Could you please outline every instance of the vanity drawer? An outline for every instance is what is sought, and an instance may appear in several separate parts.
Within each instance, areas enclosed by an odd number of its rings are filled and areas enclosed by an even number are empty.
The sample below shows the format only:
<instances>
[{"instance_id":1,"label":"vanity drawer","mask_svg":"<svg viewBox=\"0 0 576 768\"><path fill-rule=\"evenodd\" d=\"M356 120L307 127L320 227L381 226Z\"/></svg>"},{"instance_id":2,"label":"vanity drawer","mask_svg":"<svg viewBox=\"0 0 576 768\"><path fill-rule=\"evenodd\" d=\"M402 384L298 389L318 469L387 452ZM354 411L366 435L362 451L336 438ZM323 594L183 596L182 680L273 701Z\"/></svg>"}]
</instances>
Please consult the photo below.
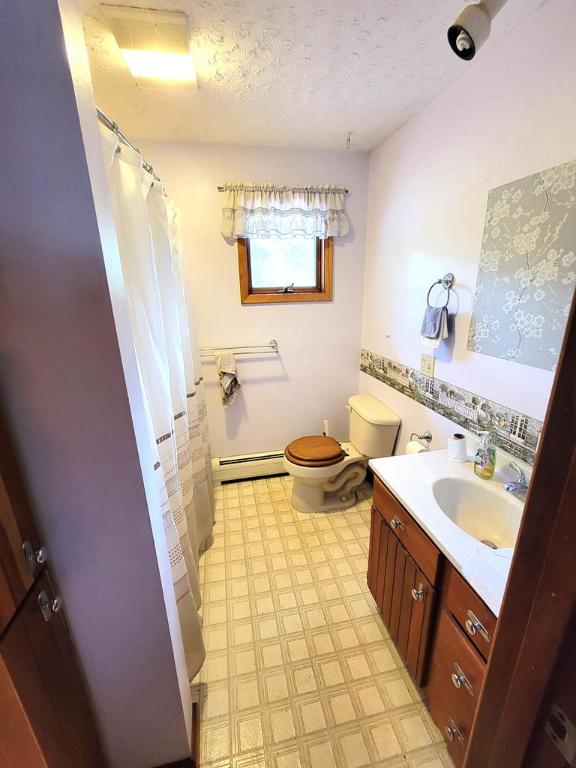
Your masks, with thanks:
<instances>
[{"instance_id":1,"label":"vanity drawer","mask_svg":"<svg viewBox=\"0 0 576 768\"><path fill-rule=\"evenodd\" d=\"M430 712L448 743L449 750L457 764L462 763L477 707L486 667L483 659L447 612L441 611L432 658L428 690Z\"/></svg>"},{"instance_id":2,"label":"vanity drawer","mask_svg":"<svg viewBox=\"0 0 576 768\"><path fill-rule=\"evenodd\" d=\"M487 661L496 628L497 619L476 593L458 572L451 567L448 573L445 595L445 608L451 613L483 657Z\"/></svg>"},{"instance_id":3,"label":"vanity drawer","mask_svg":"<svg viewBox=\"0 0 576 768\"><path fill-rule=\"evenodd\" d=\"M471 726L476 710L487 664L446 611L441 611L432 658L428 692L431 700L435 698L449 698L460 718L466 722L467 726Z\"/></svg>"},{"instance_id":4,"label":"vanity drawer","mask_svg":"<svg viewBox=\"0 0 576 768\"><path fill-rule=\"evenodd\" d=\"M384 518L408 552L414 559L420 569L432 585L437 585L440 572L440 553L437 547L406 510L386 488L377 477L374 484L373 505Z\"/></svg>"},{"instance_id":5,"label":"vanity drawer","mask_svg":"<svg viewBox=\"0 0 576 768\"><path fill-rule=\"evenodd\" d=\"M446 742L449 753L456 767L460 768L464 763L470 732L459 717L456 710L451 706L449 698L440 701L430 702L429 707L432 717L442 734Z\"/></svg>"}]
</instances>

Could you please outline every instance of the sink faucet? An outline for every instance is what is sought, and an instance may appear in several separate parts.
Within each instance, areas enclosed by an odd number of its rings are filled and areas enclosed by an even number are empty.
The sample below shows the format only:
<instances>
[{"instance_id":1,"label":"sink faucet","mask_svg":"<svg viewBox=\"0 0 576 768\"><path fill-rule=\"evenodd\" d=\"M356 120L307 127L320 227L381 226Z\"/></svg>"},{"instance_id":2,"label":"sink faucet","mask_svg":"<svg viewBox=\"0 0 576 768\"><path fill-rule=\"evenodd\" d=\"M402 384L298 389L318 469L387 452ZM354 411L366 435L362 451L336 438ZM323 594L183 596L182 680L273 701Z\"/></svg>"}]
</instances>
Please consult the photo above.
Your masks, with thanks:
<instances>
[{"instance_id":1,"label":"sink faucet","mask_svg":"<svg viewBox=\"0 0 576 768\"><path fill-rule=\"evenodd\" d=\"M528 482L524 472L515 462L510 462L508 466L518 474L516 480L510 482L504 483L504 489L521 500L524 501L526 497L528 489Z\"/></svg>"}]
</instances>

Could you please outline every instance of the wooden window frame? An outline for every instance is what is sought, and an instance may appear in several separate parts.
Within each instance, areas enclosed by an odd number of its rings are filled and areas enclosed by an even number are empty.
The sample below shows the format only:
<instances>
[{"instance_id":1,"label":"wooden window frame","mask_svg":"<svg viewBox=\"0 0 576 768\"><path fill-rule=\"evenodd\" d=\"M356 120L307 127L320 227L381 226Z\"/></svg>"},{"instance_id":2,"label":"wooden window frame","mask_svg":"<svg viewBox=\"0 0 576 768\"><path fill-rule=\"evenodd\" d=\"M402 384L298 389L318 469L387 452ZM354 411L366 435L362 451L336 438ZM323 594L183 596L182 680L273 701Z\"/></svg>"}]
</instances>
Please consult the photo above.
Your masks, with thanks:
<instances>
[{"instance_id":1,"label":"wooden window frame","mask_svg":"<svg viewBox=\"0 0 576 768\"><path fill-rule=\"evenodd\" d=\"M238 238L237 243L241 304L281 303L332 301L333 295L333 237L324 239L316 238L316 256L317 276L316 287L295 287L293 292L282 293L277 287L263 288L253 288L251 282L250 253L250 243L248 238Z\"/></svg>"}]
</instances>

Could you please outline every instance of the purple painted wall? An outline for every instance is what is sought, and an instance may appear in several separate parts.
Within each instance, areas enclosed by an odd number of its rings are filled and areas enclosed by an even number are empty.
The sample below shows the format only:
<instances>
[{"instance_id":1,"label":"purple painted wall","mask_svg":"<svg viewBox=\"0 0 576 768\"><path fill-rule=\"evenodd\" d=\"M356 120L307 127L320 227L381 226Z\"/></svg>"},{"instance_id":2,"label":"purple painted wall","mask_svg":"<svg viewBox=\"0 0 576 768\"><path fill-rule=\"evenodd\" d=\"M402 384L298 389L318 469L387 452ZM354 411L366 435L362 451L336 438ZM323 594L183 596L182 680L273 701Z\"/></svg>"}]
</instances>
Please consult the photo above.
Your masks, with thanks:
<instances>
[{"instance_id":1,"label":"purple painted wall","mask_svg":"<svg viewBox=\"0 0 576 768\"><path fill-rule=\"evenodd\" d=\"M131 372L133 390L135 370L129 355L123 366L112 304L122 290L118 267L113 265L113 249L103 250L57 0L20 0L2 5L0 39L0 396L61 590L112 765L124 768L146 768L185 757L189 746L166 604L165 574L159 566L137 442L140 426L132 419L125 372ZM74 36L67 36L68 54L73 56ZM64 21L69 8L63 1ZM112 276L112 301L108 280Z\"/></svg>"}]
</instances>

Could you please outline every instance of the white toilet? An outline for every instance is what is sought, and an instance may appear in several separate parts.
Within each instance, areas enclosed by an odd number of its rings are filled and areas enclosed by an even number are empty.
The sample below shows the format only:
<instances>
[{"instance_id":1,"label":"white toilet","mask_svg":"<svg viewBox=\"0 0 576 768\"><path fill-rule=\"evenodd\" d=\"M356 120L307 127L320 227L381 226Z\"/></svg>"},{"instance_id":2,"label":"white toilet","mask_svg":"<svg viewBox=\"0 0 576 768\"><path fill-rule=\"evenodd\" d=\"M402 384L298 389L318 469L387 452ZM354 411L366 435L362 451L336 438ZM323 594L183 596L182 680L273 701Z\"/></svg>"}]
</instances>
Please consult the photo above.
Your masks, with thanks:
<instances>
[{"instance_id":1,"label":"white toilet","mask_svg":"<svg viewBox=\"0 0 576 768\"><path fill-rule=\"evenodd\" d=\"M307 513L332 511L352 506L356 501L355 491L365 479L369 458L391 456L401 421L397 414L372 395L353 395L348 402L350 433L350 442L341 444L333 438L321 435L301 437L291 442L284 451L284 467L293 479L291 503L296 510Z\"/></svg>"}]
</instances>

